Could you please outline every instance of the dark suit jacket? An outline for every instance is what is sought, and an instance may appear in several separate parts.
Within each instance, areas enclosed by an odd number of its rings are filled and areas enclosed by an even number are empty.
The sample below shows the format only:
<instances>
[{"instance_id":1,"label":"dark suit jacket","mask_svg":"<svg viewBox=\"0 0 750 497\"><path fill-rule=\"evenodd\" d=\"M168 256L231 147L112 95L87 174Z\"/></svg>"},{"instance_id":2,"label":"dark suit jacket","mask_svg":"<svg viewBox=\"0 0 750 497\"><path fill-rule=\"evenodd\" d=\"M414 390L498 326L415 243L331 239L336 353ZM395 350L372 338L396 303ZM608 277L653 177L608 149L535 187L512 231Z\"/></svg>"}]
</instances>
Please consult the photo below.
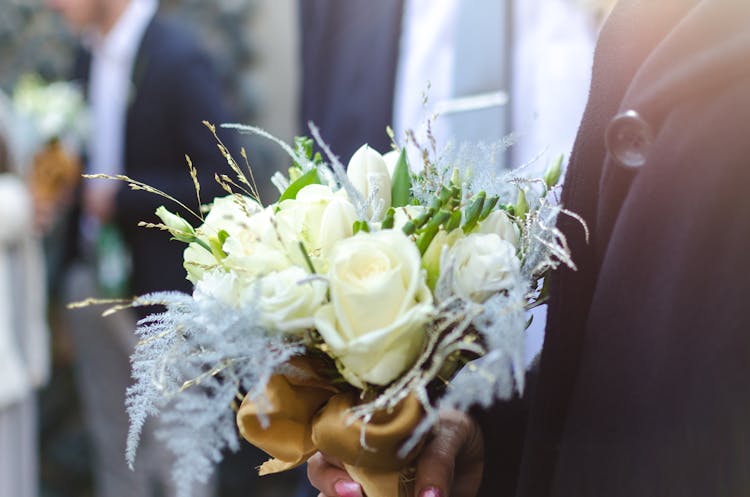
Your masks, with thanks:
<instances>
[{"instance_id":1,"label":"dark suit jacket","mask_svg":"<svg viewBox=\"0 0 750 497\"><path fill-rule=\"evenodd\" d=\"M322 137L345 166L353 153L365 142L383 154L390 149L390 140L386 133L386 127L392 124L392 115L403 0L374 1L370 0L299 0L299 9L301 33L302 77L300 112L301 134L309 135L308 121L313 121L320 129Z\"/></svg>"},{"instance_id":2,"label":"dark suit jacket","mask_svg":"<svg viewBox=\"0 0 750 497\"><path fill-rule=\"evenodd\" d=\"M517 495L524 497L750 496L750 314L747 310L747 259L750 252L750 138L750 3L745 0L622 0L602 30L595 59L590 99L581 125L564 186L563 204L584 217L592 234L588 244L576 222L566 217L559 223L568 236L578 271L562 270L554 277L547 330L536 391L533 396ZM645 164L636 170L621 166L613 153L618 141L605 144L605 130L616 115L630 109L637 111L653 134L652 144L645 147ZM492 472L493 452L502 446L503 431L488 424L488 472ZM497 495L490 477L484 494Z\"/></svg>"},{"instance_id":3,"label":"dark suit jacket","mask_svg":"<svg viewBox=\"0 0 750 497\"><path fill-rule=\"evenodd\" d=\"M212 135L201 121L205 120L218 125L230 121L224 109L218 78L207 55L185 31L175 24L166 21L156 16L145 32L135 60L132 79L133 91L127 111L124 152L125 175L166 192L196 211L197 207L196 194L187 168L185 156L189 156L199 172L202 203L221 193L213 178L215 172L225 173L229 171ZM116 198L116 221L133 256L132 292L136 294L159 290L190 290L182 264L183 243L170 240L167 233L137 226L139 221L159 222L154 213L159 204L188 217L175 203L150 193L130 190L123 184ZM88 81L90 54L82 53L76 64L75 74L84 82ZM232 133L223 133L222 140L236 153ZM198 220L189 218L195 226Z\"/></svg>"}]
</instances>

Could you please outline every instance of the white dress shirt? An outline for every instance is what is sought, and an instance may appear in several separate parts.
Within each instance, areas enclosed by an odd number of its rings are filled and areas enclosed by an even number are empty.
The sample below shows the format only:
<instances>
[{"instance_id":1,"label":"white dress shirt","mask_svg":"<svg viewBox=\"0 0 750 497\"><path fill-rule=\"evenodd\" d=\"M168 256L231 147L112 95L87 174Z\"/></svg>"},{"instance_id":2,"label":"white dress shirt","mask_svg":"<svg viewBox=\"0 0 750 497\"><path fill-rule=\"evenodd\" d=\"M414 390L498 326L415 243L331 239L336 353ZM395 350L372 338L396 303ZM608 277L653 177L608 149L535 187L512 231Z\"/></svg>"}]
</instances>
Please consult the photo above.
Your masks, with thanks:
<instances>
[{"instance_id":1,"label":"white dress shirt","mask_svg":"<svg viewBox=\"0 0 750 497\"><path fill-rule=\"evenodd\" d=\"M88 161L85 167L85 173L115 175L124 173L124 153L127 109L133 92L132 75L135 60L144 32L156 12L158 5L156 0L132 0L110 31L104 36L94 33L86 40L90 46L92 56L89 79L88 94L90 113L90 131L88 145ZM94 247L99 230L99 220L90 213L83 210L80 223L81 234L85 242L85 246ZM112 182L103 180L90 180L83 183L84 190L112 189Z\"/></svg>"},{"instance_id":2,"label":"white dress shirt","mask_svg":"<svg viewBox=\"0 0 750 497\"><path fill-rule=\"evenodd\" d=\"M127 108L133 91L131 79L134 61L145 30L157 9L157 2L153 0L132 0L109 33L104 37L93 35L92 40L92 57L89 84L89 99L91 110L91 132L89 144L89 162L86 169L91 174L121 174L124 170L124 145ZM98 182L87 182L86 185L96 185Z\"/></svg>"},{"instance_id":3,"label":"white dress shirt","mask_svg":"<svg viewBox=\"0 0 750 497\"><path fill-rule=\"evenodd\" d=\"M413 130L420 139L424 139L426 118L435 112L435 103L451 99L454 94L453 69L454 65L456 17L460 0L405 0L398 60L397 64L392 126L399 143L403 143L406 130ZM433 131L438 136L438 142L443 143L450 138L450 130L441 119Z\"/></svg>"},{"instance_id":4,"label":"white dress shirt","mask_svg":"<svg viewBox=\"0 0 750 497\"><path fill-rule=\"evenodd\" d=\"M451 142L496 142L509 132L514 134L516 143L509 149L510 167L517 167L533 161L528 170L529 175L541 175L548 164L560 153L569 156L587 98L596 32L592 11L583 7L578 0L405 0L405 4L394 100L394 129L398 141L402 144L404 131L411 128L424 145L425 121L440 109L445 110L433 125L433 133L440 148ZM537 355L543 343L546 305L533 310L534 320L526 334L525 351L527 365ZM429 81L430 87L427 104L423 104L423 93ZM418 154L409 154L413 168L419 163ZM512 25L512 37L503 37L502 32Z\"/></svg>"}]
</instances>

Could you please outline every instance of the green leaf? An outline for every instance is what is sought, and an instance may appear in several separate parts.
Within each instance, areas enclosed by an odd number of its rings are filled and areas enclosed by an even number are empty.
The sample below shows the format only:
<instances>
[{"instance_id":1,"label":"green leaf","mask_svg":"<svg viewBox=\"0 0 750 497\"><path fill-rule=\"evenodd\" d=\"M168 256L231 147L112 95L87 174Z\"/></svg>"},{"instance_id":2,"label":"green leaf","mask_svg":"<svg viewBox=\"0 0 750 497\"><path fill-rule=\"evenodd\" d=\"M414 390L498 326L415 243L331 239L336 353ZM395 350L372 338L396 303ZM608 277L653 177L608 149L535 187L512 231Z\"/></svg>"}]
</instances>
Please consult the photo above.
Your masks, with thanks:
<instances>
[{"instance_id":1,"label":"green leaf","mask_svg":"<svg viewBox=\"0 0 750 497\"><path fill-rule=\"evenodd\" d=\"M515 207L515 214L519 219L524 220L529 210L529 207L524 190L520 188L519 189L517 200Z\"/></svg>"},{"instance_id":2,"label":"green leaf","mask_svg":"<svg viewBox=\"0 0 750 497\"><path fill-rule=\"evenodd\" d=\"M451 218L452 212L441 210L432 217L418 237L416 243L421 255L423 255L438 232L441 225L447 223Z\"/></svg>"},{"instance_id":3,"label":"green leaf","mask_svg":"<svg viewBox=\"0 0 750 497\"><path fill-rule=\"evenodd\" d=\"M401 207L409 204L411 195L411 180L405 148L402 148L401 152L395 166L392 181L391 202L393 207Z\"/></svg>"},{"instance_id":4,"label":"green leaf","mask_svg":"<svg viewBox=\"0 0 750 497\"><path fill-rule=\"evenodd\" d=\"M485 191L481 191L473 197L465 209L463 231L468 234L477 225L486 197Z\"/></svg>"},{"instance_id":5,"label":"green leaf","mask_svg":"<svg viewBox=\"0 0 750 497\"><path fill-rule=\"evenodd\" d=\"M284 192L279 199L279 203L285 200L291 199L295 199L299 191L304 187L313 184L320 184L320 179L318 175L317 169L311 169L293 182Z\"/></svg>"},{"instance_id":6,"label":"green leaf","mask_svg":"<svg viewBox=\"0 0 750 497\"><path fill-rule=\"evenodd\" d=\"M549 166L545 172L543 177L544 181L548 188L552 188L554 186L558 183L562 173L562 168L563 156L564 155L560 154L553 163Z\"/></svg>"},{"instance_id":7,"label":"green leaf","mask_svg":"<svg viewBox=\"0 0 750 497\"><path fill-rule=\"evenodd\" d=\"M209 239L209 244L211 252L217 260L217 261L221 261L227 257L227 255L223 249L223 242L216 238L211 238L213 239Z\"/></svg>"},{"instance_id":8,"label":"green leaf","mask_svg":"<svg viewBox=\"0 0 750 497\"><path fill-rule=\"evenodd\" d=\"M356 234L355 235L360 232L364 232L368 233L370 232L370 228L367 222L362 220L358 220L354 222L353 227L353 234Z\"/></svg>"},{"instance_id":9,"label":"green leaf","mask_svg":"<svg viewBox=\"0 0 750 497\"><path fill-rule=\"evenodd\" d=\"M462 214L460 210L452 211L451 216L449 220L446 224L445 228L448 233L460 227L461 220Z\"/></svg>"},{"instance_id":10,"label":"green leaf","mask_svg":"<svg viewBox=\"0 0 750 497\"><path fill-rule=\"evenodd\" d=\"M479 221L484 221L490 214L497 204L499 200L499 196L491 196L486 199L482 207L482 210L479 217Z\"/></svg>"}]
</instances>

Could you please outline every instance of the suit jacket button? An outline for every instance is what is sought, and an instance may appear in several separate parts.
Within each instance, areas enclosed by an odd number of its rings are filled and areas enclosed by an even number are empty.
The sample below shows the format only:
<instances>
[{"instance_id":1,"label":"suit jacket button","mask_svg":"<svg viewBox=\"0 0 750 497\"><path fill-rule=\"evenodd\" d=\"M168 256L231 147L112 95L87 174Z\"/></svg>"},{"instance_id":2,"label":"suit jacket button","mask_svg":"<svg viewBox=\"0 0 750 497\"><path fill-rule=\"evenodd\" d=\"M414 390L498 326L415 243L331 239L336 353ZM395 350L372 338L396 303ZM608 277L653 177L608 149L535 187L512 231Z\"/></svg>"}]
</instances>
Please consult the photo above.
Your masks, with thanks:
<instances>
[{"instance_id":1,"label":"suit jacket button","mask_svg":"<svg viewBox=\"0 0 750 497\"><path fill-rule=\"evenodd\" d=\"M652 131L648 123L644 121L636 111L629 110L614 117L607 127L606 136L606 145L608 152L624 167L637 168L643 166L646 161L648 151L654 140Z\"/></svg>"}]
</instances>

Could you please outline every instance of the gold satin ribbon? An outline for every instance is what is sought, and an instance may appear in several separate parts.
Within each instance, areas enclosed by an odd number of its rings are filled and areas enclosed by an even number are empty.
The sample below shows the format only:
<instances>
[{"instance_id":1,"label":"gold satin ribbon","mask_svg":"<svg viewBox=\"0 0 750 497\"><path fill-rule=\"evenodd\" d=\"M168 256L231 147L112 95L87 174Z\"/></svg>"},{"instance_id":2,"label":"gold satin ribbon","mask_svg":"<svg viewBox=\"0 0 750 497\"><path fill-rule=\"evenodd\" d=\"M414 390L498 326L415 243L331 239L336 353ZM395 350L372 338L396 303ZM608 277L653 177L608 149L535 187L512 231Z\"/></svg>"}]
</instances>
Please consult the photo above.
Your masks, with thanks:
<instances>
[{"instance_id":1,"label":"gold satin ribbon","mask_svg":"<svg viewBox=\"0 0 750 497\"><path fill-rule=\"evenodd\" d=\"M356 405L359 397L355 392L341 392L328 381L315 374L312 365L304 358L294 358L292 364L308 374L307 378L277 375L271 377L265 393L270 405L263 411L270 423L265 429L260 425L259 407L246 396L237 414L237 420L240 432L245 439L274 457L259 468L259 475L271 474L291 469L304 463L318 450L340 460L353 479L361 484L368 497L409 497L413 495L413 480L410 476L410 464L416 456L418 448L404 460L397 457L398 449L409 437L423 416L421 405L414 395L407 397L390 412L377 412L365 426L365 449L361 444L361 421L349 424L349 410Z\"/></svg>"}]
</instances>

